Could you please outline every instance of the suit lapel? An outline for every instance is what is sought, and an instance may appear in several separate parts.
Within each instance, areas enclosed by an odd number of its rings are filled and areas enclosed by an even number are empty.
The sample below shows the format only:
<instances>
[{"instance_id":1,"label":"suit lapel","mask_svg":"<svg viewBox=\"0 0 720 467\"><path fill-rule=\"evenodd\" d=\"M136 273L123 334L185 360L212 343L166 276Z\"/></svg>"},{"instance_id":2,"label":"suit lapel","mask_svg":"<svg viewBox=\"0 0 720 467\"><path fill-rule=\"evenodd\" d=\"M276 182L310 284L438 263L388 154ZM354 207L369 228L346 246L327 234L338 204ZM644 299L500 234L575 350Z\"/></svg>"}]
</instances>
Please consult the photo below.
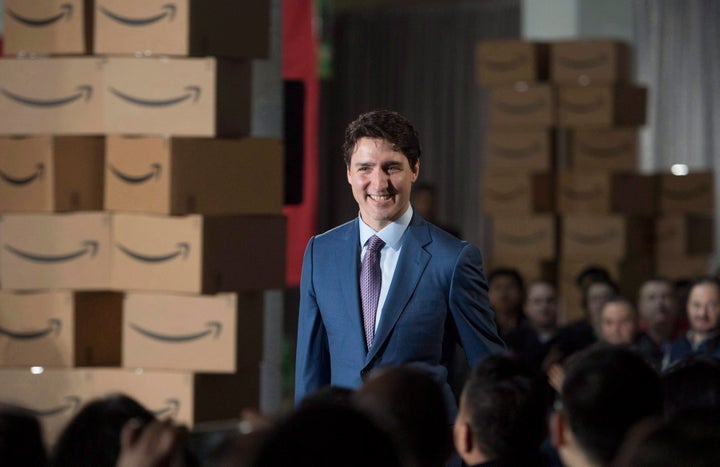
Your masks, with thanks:
<instances>
[{"instance_id":1,"label":"suit lapel","mask_svg":"<svg viewBox=\"0 0 720 467\"><path fill-rule=\"evenodd\" d=\"M364 330L361 318L359 287L359 258L360 252L358 219L348 224L333 253L336 257L337 265L337 280L340 284L345 304L343 308L347 313L347 317L350 328L348 334L352 339L356 339L361 347L361 352L366 353L364 335Z\"/></svg>"},{"instance_id":2,"label":"suit lapel","mask_svg":"<svg viewBox=\"0 0 720 467\"><path fill-rule=\"evenodd\" d=\"M431 256L424 248L431 240L429 233L428 225L415 214L413 219L408 227L391 285L385 302L373 344L369 350L366 361L371 361L390 334L397 321L401 315L414 292Z\"/></svg>"}]
</instances>

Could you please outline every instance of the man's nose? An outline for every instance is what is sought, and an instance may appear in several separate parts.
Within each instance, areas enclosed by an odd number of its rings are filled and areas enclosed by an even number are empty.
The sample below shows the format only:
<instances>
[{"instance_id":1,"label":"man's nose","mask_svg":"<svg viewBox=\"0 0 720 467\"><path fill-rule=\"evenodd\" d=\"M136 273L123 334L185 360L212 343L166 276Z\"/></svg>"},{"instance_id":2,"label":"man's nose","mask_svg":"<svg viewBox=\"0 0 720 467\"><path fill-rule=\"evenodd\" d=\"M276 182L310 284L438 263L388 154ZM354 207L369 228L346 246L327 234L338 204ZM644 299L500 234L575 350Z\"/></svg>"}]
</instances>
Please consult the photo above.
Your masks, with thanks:
<instances>
[{"instance_id":1,"label":"man's nose","mask_svg":"<svg viewBox=\"0 0 720 467\"><path fill-rule=\"evenodd\" d=\"M382 169L378 169L373 171L371 178L371 183L373 187L380 188L385 188L387 185L388 176Z\"/></svg>"}]
</instances>

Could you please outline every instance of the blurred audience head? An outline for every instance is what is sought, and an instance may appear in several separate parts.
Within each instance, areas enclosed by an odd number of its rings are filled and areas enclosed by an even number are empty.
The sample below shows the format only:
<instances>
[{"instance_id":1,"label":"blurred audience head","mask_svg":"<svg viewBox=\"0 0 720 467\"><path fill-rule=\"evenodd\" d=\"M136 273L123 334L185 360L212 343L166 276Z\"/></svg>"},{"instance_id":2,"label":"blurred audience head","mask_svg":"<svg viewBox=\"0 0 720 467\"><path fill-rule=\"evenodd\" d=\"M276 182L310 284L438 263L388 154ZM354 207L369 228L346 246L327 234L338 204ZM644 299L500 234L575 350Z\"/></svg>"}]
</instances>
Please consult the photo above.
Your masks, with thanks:
<instances>
[{"instance_id":1,"label":"blurred audience head","mask_svg":"<svg viewBox=\"0 0 720 467\"><path fill-rule=\"evenodd\" d=\"M607 301L619 294L618 286L610 279L606 279L597 277L587 280L582 290L582 305L587 317L598 335L599 333L600 313L603 306Z\"/></svg>"},{"instance_id":2,"label":"blurred audience head","mask_svg":"<svg viewBox=\"0 0 720 467\"><path fill-rule=\"evenodd\" d=\"M697 279L690 287L687 302L687 314L691 330L698 335L704 337L708 337L717 331L719 322L720 312L720 282L713 276L705 276Z\"/></svg>"},{"instance_id":3,"label":"blurred audience head","mask_svg":"<svg viewBox=\"0 0 720 467\"><path fill-rule=\"evenodd\" d=\"M524 307L525 315L534 329L543 331L554 330L557 326L557 294L554 285L546 281L540 280L532 282L528 285Z\"/></svg>"},{"instance_id":4,"label":"blurred audience head","mask_svg":"<svg viewBox=\"0 0 720 467\"><path fill-rule=\"evenodd\" d=\"M640 317L643 322L645 330L655 341L659 343L671 338L674 334L679 310L674 284L669 279L661 277L654 277L645 281L640 287L638 295L638 309Z\"/></svg>"},{"instance_id":5,"label":"blurred audience head","mask_svg":"<svg viewBox=\"0 0 720 467\"><path fill-rule=\"evenodd\" d=\"M489 302L490 306L495 313L496 321L501 333L506 333L515 328L522 316L522 310L525 292L523 279L520 273L516 269L510 268L496 268L488 274Z\"/></svg>"},{"instance_id":6,"label":"blurred audience head","mask_svg":"<svg viewBox=\"0 0 720 467\"><path fill-rule=\"evenodd\" d=\"M45 466L47 461L47 455L43 441L43 436L39 422L32 412L21 407L9 405L0 404L0 464L6 467L38 467Z\"/></svg>"},{"instance_id":7,"label":"blurred audience head","mask_svg":"<svg viewBox=\"0 0 720 467\"><path fill-rule=\"evenodd\" d=\"M715 413L720 415L720 361L713 357L698 355L691 355L676 362L664 371L662 378L664 393L664 414L667 419L685 411L697 409Z\"/></svg>"},{"instance_id":8,"label":"blurred audience head","mask_svg":"<svg viewBox=\"0 0 720 467\"><path fill-rule=\"evenodd\" d=\"M600 340L611 345L630 345L634 342L638 329L638 314L634 304L629 300L623 297L617 296L607 301L601 309L600 316Z\"/></svg>"}]
</instances>

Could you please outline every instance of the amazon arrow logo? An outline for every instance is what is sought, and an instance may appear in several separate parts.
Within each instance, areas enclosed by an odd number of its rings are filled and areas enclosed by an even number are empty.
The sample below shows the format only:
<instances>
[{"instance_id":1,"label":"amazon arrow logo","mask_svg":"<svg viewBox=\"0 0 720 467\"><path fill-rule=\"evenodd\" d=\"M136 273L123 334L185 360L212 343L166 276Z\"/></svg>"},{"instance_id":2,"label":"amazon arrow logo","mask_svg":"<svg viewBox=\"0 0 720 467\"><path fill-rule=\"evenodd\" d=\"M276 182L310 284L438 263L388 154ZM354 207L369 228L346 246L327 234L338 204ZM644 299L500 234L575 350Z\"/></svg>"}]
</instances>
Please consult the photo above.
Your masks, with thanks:
<instances>
[{"instance_id":1,"label":"amazon arrow logo","mask_svg":"<svg viewBox=\"0 0 720 467\"><path fill-rule=\"evenodd\" d=\"M64 16L68 22L71 18L73 10L73 5L66 3L61 5L60 6L61 13L45 18L27 18L17 13L10 9L5 9L7 15L23 25L31 27L43 27L51 25L56 22L60 21Z\"/></svg>"},{"instance_id":2,"label":"amazon arrow logo","mask_svg":"<svg viewBox=\"0 0 720 467\"><path fill-rule=\"evenodd\" d=\"M501 72L506 72L515 69L522 64L527 62L528 58L525 56L520 55L520 56L515 57L504 60L495 60L488 58L485 59L484 64L486 68L496 71Z\"/></svg>"},{"instance_id":3,"label":"amazon arrow logo","mask_svg":"<svg viewBox=\"0 0 720 467\"><path fill-rule=\"evenodd\" d=\"M517 187L509 190L500 191L493 188L489 188L487 193L488 197L494 200L503 202L510 201L517 198L525 195L528 191L527 186L521 185Z\"/></svg>"},{"instance_id":4,"label":"amazon arrow logo","mask_svg":"<svg viewBox=\"0 0 720 467\"><path fill-rule=\"evenodd\" d=\"M129 323L129 326L134 330L142 335L152 339L170 343L181 343L188 342L200 339L209 335L213 335L213 339L217 339L221 333L222 327L222 323L215 321L211 321L204 324L208 328L207 330L195 333L182 335L172 335L162 334L145 329L134 323Z\"/></svg>"},{"instance_id":5,"label":"amazon arrow logo","mask_svg":"<svg viewBox=\"0 0 720 467\"><path fill-rule=\"evenodd\" d=\"M29 184L35 180L41 178L44 170L44 163L38 163L34 172L26 177L13 177L4 172L5 171L0 170L0 178L6 182L12 185L21 186Z\"/></svg>"},{"instance_id":6,"label":"amazon arrow logo","mask_svg":"<svg viewBox=\"0 0 720 467\"><path fill-rule=\"evenodd\" d=\"M100 6L99 10L109 18L123 25L136 27L150 25L168 17L169 22L174 19L176 11L176 5L169 3L161 6L162 13L152 16L144 18L132 18L120 15L111 11L104 7Z\"/></svg>"},{"instance_id":7,"label":"amazon arrow logo","mask_svg":"<svg viewBox=\"0 0 720 467\"><path fill-rule=\"evenodd\" d=\"M0 334L10 337L11 339L22 340L29 340L42 338L54 332L56 336L59 335L62 325L61 320L53 318L48 320L48 327L44 329L35 331L24 331L26 332L13 331L0 327Z\"/></svg>"},{"instance_id":8,"label":"amazon arrow logo","mask_svg":"<svg viewBox=\"0 0 720 467\"><path fill-rule=\"evenodd\" d=\"M188 86L183 89L187 91L185 94L171 98L158 100L156 99L146 99L129 95L112 87L109 88L110 92L121 99L133 104L146 107L162 107L175 105L185 101L191 98L193 103L197 102L201 94L201 88L198 86Z\"/></svg>"},{"instance_id":9,"label":"amazon arrow logo","mask_svg":"<svg viewBox=\"0 0 720 467\"><path fill-rule=\"evenodd\" d=\"M67 396L63 399L67 402L59 406L47 409L36 409L24 408L27 410L33 415L38 418L43 417L47 417L59 415L69 411L71 413L76 411L79 407L81 403L81 399L77 396Z\"/></svg>"},{"instance_id":10,"label":"amazon arrow logo","mask_svg":"<svg viewBox=\"0 0 720 467\"><path fill-rule=\"evenodd\" d=\"M88 85L81 85L77 87L78 92L69 96L53 99L41 99L24 96L14 93L5 89L0 89L0 93L9 99L21 104L34 107L57 107L69 104L75 101L82 99L85 101L89 101L92 95L92 86Z\"/></svg>"},{"instance_id":11,"label":"amazon arrow logo","mask_svg":"<svg viewBox=\"0 0 720 467\"><path fill-rule=\"evenodd\" d=\"M5 245L6 250L24 259L31 261L43 263L58 263L73 260L87 254L90 258L96 255L98 248L98 242L93 240L89 240L82 242L82 248L77 251L65 254L57 255L44 255L23 251L10 245Z\"/></svg>"},{"instance_id":12,"label":"amazon arrow logo","mask_svg":"<svg viewBox=\"0 0 720 467\"><path fill-rule=\"evenodd\" d=\"M173 398L169 398L164 401L168 406L155 410L150 411L157 417L159 417L167 415L171 417L175 417L179 411L180 407L180 400Z\"/></svg>"},{"instance_id":13,"label":"amazon arrow logo","mask_svg":"<svg viewBox=\"0 0 720 467\"><path fill-rule=\"evenodd\" d=\"M567 100L563 100L561 103L562 108L567 111L574 113L586 114L594 112L598 109L603 107L605 103L601 96L597 96L594 100L586 103L579 103L571 102Z\"/></svg>"},{"instance_id":14,"label":"amazon arrow logo","mask_svg":"<svg viewBox=\"0 0 720 467\"><path fill-rule=\"evenodd\" d=\"M107 165L112 174L124 182L130 184L140 184L145 182L153 178L159 179L161 171L161 165L158 163L154 163L150 165L151 169L147 174L133 176L122 172L111 164Z\"/></svg>"},{"instance_id":15,"label":"amazon arrow logo","mask_svg":"<svg viewBox=\"0 0 720 467\"><path fill-rule=\"evenodd\" d=\"M128 256L139 261L152 263L156 263L169 261L178 257L186 258L189 252L190 247L187 242L182 242L177 244L178 250L167 254L154 256L144 255L133 251L124 246L119 243L115 243L117 248Z\"/></svg>"},{"instance_id":16,"label":"amazon arrow logo","mask_svg":"<svg viewBox=\"0 0 720 467\"><path fill-rule=\"evenodd\" d=\"M520 115L528 114L539 110L547 106L544 98L539 98L532 102L525 104L513 104L501 102L495 102L495 107L500 111L507 114Z\"/></svg>"},{"instance_id":17,"label":"amazon arrow logo","mask_svg":"<svg viewBox=\"0 0 720 467\"><path fill-rule=\"evenodd\" d=\"M496 154L501 157L504 157L512 159L518 159L528 157L535 153L539 152L541 148L539 143L535 143L521 148L509 148L496 145L492 145L492 152Z\"/></svg>"},{"instance_id":18,"label":"amazon arrow logo","mask_svg":"<svg viewBox=\"0 0 720 467\"><path fill-rule=\"evenodd\" d=\"M602 188L596 187L590 187L590 189L582 190L574 189L570 187L565 187L562 192L565 197L572 200L579 201L586 201L594 199L603 194Z\"/></svg>"},{"instance_id":19,"label":"amazon arrow logo","mask_svg":"<svg viewBox=\"0 0 720 467\"><path fill-rule=\"evenodd\" d=\"M568 236L578 243L587 244L601 244L606 243L613 238L617 237L617 232L614 230L610 230L604 233L594 234L585 234L574 232L570 232Z\"/></svg>"},{"instance_id":20,"label":"amazon arrow logo","mask_svg":"<svg viewBox=\"0 0 720 467\"><path fill-rule=\"evenodd\" d=\"M517 245L525 245L533 243L545 237L546 236L546 232L542 230L537 231L526 235L519 235L515 234L503 233L498 234L498 238L503 242Z\"/></svg>"},{"instance_id":21,"label":"amazon arrow logo","mask_svg":"<svg viewBox=\"0 0 720 467\"><path fill-rule=\"evenodd\" d=\"M603 65L608 62L608 58L605 54L601 54L593 57L583 58L557 57L558 63L565 67L578 70L584 70L582 69L592 68Z\"/></svg>"}]
</instances>

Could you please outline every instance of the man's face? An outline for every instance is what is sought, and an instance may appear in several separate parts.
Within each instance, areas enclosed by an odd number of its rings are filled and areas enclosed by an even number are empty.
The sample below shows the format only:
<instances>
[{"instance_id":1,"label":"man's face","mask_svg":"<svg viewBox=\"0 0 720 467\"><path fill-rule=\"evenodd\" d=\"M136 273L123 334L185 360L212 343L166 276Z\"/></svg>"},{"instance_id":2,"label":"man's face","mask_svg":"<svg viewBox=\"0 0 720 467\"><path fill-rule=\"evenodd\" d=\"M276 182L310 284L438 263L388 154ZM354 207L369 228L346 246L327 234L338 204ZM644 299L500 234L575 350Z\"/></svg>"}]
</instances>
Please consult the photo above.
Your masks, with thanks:
<instances>
[{"instance_id":1,"label":"man's face","mask_svg":"<svg viewBox=\"0 0 720 467\"><path fill-rule=\"evenodd\" d=\"M509 329L515 326L522 303L522 291L515 280L511 276L500 274L493 277L489 285L489 289L488 293L490 306L495 313L496 322L502 329Z\"/></svg>"},{"instance_id":2,"label":"man's face","mask_svg":"<svg viewBox=\"0 0 720 467\"><path fill-rule=\"evenodd\" d=\"M675 293L671 284L664 281L651 281L646 283L640 288L638 307L640 315L645 321L649 329L664 338L668 338L672 334L677 316L677 306L675 297Z\"/></svg>"},{"instance_id":3,"label":"man's face","mask_svg":"<svg viewBox=\"0 0 720 467\"><path fill-rule=\"evenodd\" d=\"M627 303L617 302L608 303L602 308L600 321L601 335L604 341L612 345L627 345L632 343L637 329L637 324L631 308Z\"/></svg>"},{"instance_id":4,"label":"man's face","mask_svg":"<svg viewBox=\"0 0 720 467\"><path fill-rule=\"evenodd\" d=\"M550 284L542 283L536 283L529 287L525 305L525 314L535 327L545 328L555 326L557 313L557 303L555 289Z\"/></svg>"},{"instance_id":5,"label":"man's face","mask_svg":"<svg viewBox=\"0 0 720 467\"><path fill-rule=\"evenodd\" d=\"M598 282L590 285L587 290L587 309L594 325L599 323L601 310L604 304L613 296L614 292L611 286L602 282Z\"/></svg>"},{"instance_id":6,"label":"man's face","mask_svg":"<svg viewBox=\"0 0 720 467\"><path fill-rule=\"evenodd\" d=\"M347 170L348 181L352 188L353 196L358 204L362 220L377 232L401 216L409 205L412 184L416 181L419 171L419 162L413 169L409 165L408 159L401 153L393 150L391 144L381 139L364 137L359 140L351 157L350 164Z\"/></svg>"},{"instance_id":7,"label":"man's face","mask_svg":"<svg viewBox=\"0 0 720 467\"><path fill-rule=\"evenodd\" d=\"M701 283L692 288L688 299L687 308L688 317L692 330L702 333L707 333L713 331L718 325L718 317L720 313L720 294L717 287L713 284L705 283Z\"/></svg>"}]
</instances>

